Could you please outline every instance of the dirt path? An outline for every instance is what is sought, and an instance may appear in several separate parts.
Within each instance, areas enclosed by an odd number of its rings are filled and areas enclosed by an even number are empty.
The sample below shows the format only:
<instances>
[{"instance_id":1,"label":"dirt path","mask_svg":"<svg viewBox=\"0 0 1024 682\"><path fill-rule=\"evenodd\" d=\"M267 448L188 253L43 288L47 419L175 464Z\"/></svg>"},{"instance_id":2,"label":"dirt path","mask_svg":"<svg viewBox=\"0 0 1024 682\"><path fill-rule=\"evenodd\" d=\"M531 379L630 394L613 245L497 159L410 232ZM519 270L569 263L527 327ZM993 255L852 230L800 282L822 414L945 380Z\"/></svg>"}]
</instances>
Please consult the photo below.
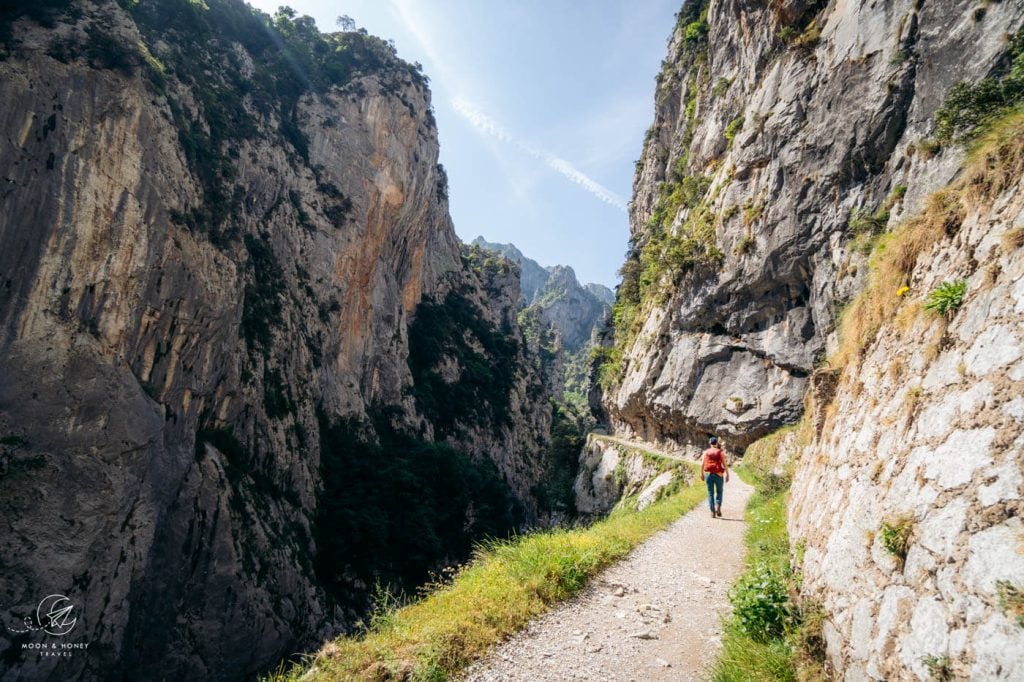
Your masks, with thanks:
<instances>
[{"instance_id":1,"label":"dirt path","mask_svg":"<svg viewBox=\"0 0 1024 682\"><path fill-rule=\"evenodd\" d=\"M595 434L591 436L597 440L603 440L619 444L629 448L648 452L657 456L680 461L684 461L696 463L699 458L700 451L694 450L694 457L687 458L680 454L676 453L671 453L661 450L652 449L651 446L615 436L602 434Z\"/></svg>"},{"instance_id":2,"label":"dirt path","mask_svg":"<svg viewBox=\"0 0 1024 682\"><path fill-rule=\"evenodd\" d=\"M625 559L600 575L580 596L539 619L469 669L463 679L470 681L521 680L683 681L704 679L707 667L714 662L721 640L721 615L728 607L726 591L742 570L744 551L742 537L746 526L742 514L752 489L734 475L725 487L722 519L713 519L705 502L633 551Z\"/></svg>"}]
</instances>

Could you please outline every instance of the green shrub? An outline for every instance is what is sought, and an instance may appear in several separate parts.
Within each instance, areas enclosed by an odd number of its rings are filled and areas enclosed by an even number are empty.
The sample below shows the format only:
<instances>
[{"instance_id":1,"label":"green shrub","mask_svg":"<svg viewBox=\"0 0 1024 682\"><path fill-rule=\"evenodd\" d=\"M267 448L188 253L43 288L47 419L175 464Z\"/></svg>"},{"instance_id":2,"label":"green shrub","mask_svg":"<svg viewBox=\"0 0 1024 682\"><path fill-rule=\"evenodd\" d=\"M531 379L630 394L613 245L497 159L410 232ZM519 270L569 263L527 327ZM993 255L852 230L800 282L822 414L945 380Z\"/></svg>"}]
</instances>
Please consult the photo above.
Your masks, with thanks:
<instances>
[{"instance_id":1,"label":"green shrub","mask_svg":"<svg viewBox=\"0 0 1024 682\"><path fill-rule=\"evenodd\" d=\"M790 603L786 580L788 575L768 564L760 564L741 577L729 594L734 616L742 631L758 642L764 642L783 635L792 618L792 607Z\"/></svg>"},{"instance_id":2,"label":"green shrub","mask_svg":"<svg viewBox=\"0 0 1024 682\"><path fill-rule=\"evenodd\" d=\"M700 52L706 48L709 29L707 18L709 0L693 0L685 3L676 16L676 30L682 29L683 37L683 46L689 54L694 55Z\"/></svg>"},{"instance_id":3,"label":"green shrub","mask_svg":"<svg viewBox=\"0 0 1024 682\"><path fill-rule=\"evenodd\" d=\"M14 40L12 24L18 19L24 16L46 28L54 28L57 20L67 14L73 14L80 11L65 0L6 0L0 6L0 43L9 46ZM0 52L1 59L4 52Z\"/></svg>"},{"instance_id":4,"label":"green shrub","mask_svg":"<svg viewBox=\"0 0 1024 682\"><path fill-rule=\"evenodd\" d=\"M540 483L533 489L540 509L551 512L573 512L575 508L575 495L573 486L578 472L580 454L586 441L581 420L576 417L570 407L552 401L552 417L551 436L544 458L544 474Z\"/></svg>"},{"instance_id":5,"label":"green shrub","mask_svg":"<svg viewBox=\"0 0 1024 682\"><path fill-rule=\"evenodd\" d=\"M720 97L727 93L734 79L724 77L720 77L716 82L711 92L713 97Z\"/></svg>"},{"instance_id":6,"label":"green shrub","mask_svg":"<svg viewBox=\"0 0 1024 682\"><path fill-rule=\"evenodd\" d=\"M1024 628L1024 591L1018 587L1007 581L1001 580L996 585L1000 608L1007 617L1015 621L1018 626Z\"/></svg>"},{"instance_id":7,"label":"green shrub","mask_svg":"<svg viewBox=\"0 0 1024 682\"><path fill-rule=\"evenodd\" d=\"M967 279L958 279L953 281L944 281L927 295L924 305L924 309L948 316L950 315L962 304L967 288Z\"/></svg>"},{"instance_id":8,"label":"green shrub","mask_svg":"<svg viewBox=\"0 0 1024 682\"><path fill-rule=\"evenodd\" d=\"M904 183L893 187L886 199L885 203L883 204L884 210L889 210L898 203L902 202L906 194L908 187Z\"/></svg>"},{"instance_id":9,"label":"green shrub","mask_svg":"<svg viewBox=\"0 0 1024 682\"><path fill-rule=\"evenodd\" d=\"M883 207L872 213L859 209L855 209L851 212L847 227L854 236L868 235L877 235L883 231L889 219L889 211Z\"/></svg>"},{"instance_id":10,"label":"green shrub","mask_svg":"<svg viewBox=\"0 0 1024 682\"><path fill-rule=\"evenodd\" d=\"M85 54L90 65L99 69L108 69L118 71L126 75L130 75L140 60L139 55L134 47L114 35L95 29L89 33L85 48Z\"/></svg>"},{"instance_id":11,"label":"green shrub","mask_svg":"<svg viewBox=\"0 0 1024 682\"><path fill-rule=\"evenodd\" d=\"M972 85L966 82L961 82L953 86L935 115L936 125L936 138L941 144L973 137L987 124L1001 117L1010 109L1024 102L1024 28L1010 38L1007 54L1009 67L1002 76L987 77Z\"/></svg>"},{"instance_id":12,"label":"green shrub","mask_svg":"<svg viewBox=\"0 0 1024 682\"><path fill-rule=\"evenodd\" d=\"M606 390L610 388L618 378L622 368L623 350L618 347L597 347L593 349L593 358L594 363L597 368L598 380L599 385Z\"/></svg>"},{"instance_id":13,"label":"green shrub","mask_svg":"<svg viewBox=\"0 0 1024 682\"><path fill-rule=\"evenodd\" d=\"M890 64L895 65L899 65L903 63L909 59L911 55L909 51L902 49L898 49L891 55L890 60Z\"/></svg>"},{"instance_id":14,"label":"green shrub","mask_svg":"<svg viewBox=\"0 0 1024 682\"><path fill-rule=\"evenodd\" d=\"M855 209L851 212L847 226L853 237L850 244L851 249L867 256L873 251L880 235L884 232L889 220L891 208L900 200L905 192L905 186L897 186L882 204L873 213L863 209Z\"/></svg>"},{"instance_id":15,"label":"green shrub","mask_svg":"<svg viewBox=\"0 0 1024 682\"><path fill-rule=\"evenodd\" d=\"M689 175L682 178L673 193L678 196L670 201L670 205L681 205L689 208L693 208L699 205L710 187L713 179L709 176L698 174L696 175ZM671 220L673 215L666 216Z\"/></svg>"},{"instance_id":16,"label":"green shrub","mask_svg":"<svg viewBox=\"0 0 1024 682\"><path fill-rule=\"evenodd\" d=\"M291 414L295 414L297 409L296 405L291 396L289 388L284 382L278 369L271 369L264 366L263 379L263 388L264 392L263 403L268 419L280 419Z\"/></svg>"},{"instance_id":17,"label":"green shrub","mask_svg":"<svg viewBox=\"0 0 1024 682\"><path fill-rule=\"evenodd\" d=\"M901 570L909 549L910 539L914 526L914 518L909 516L902 516L883 522L880 531L880 540L883 547L887 552L896 558Z\"/></svg>"},{"instance_id":18,"label":"green shrub","mask_svg":"<svg viewBox=\"0 0 1024 682\"><path fill-rule=\"evenodd\" d=\"M724 134L725 139L731 144L738 133L743 127L745 119L744 114L741 113L729 123L725 129Z\"/></svg>"},{"instance_id":19,"label":"green shrub","mask_svg":"<svg viewBox=\"0 0 1024 682\"><path fill-rule=\"evenodd\" d=\"M259 454L238 440L231 429L226 427L216 428L207 427L198 429L196 433L194 454L196 461L201 461L206 455L205 444L210 444L222 455L221 462L226 476L232 487L229 498L234 510L244 509L240 491L244 488L250 488L258 492L249 496L253 501L284 500L295 506L301 505L298 496L287 481L277 479L265 473L261 466Z\"/></svg>"},{"instance_id":20,"label":"green shrub","mask_svg":"<svg viewBox=\"0 0 1024 682\"><path fill-rule=\"evenodd\" d=\"M379 583L389 590L410 592L443 566L468 559L476 543L487 537L507 538L520 519L509 490L489 458L476 461L446 445L425 442L391 428L385 415L377 415L378 441L367 436L364 427L352 421L334 421L319 415L320 473L323 482L313 526L316 546L315 571L321 582L336 601L361 611L369 606L367 596L353 590L352 581L357 579L368 585Z\"/></svg>"},{"instance_id":21,"label":"green shrub","mask_svg":"<svg viewBox=\"0 0 1024 682\"><path fill-rule=\"evenodd\" d=\"M743 209L743 221L744 225L749 226L758 220L762 216L764 208L764 204L759 204L747 203Z\"/></svg>"},{"instance_id":22,"label":"green shrub","mask_svg":"<svg viewBox=\"0 0 1024 682\"><path fill-rule=\"evenodd\" d=\"M759 490L764 496L773 496L783 493L789 489L792 481L791 476L785 473L781 474L770 471L761 475L761 482Z\"/></svg>"},{"instance_id":23,"label":"green shrub","mask_svg":"<svg viewBox=\"0 0 1024 682\"><path fill-rule=\"evenodd\" d=\"M947 682L954 679L954 676L950 659L948 655L939 656L933 655L925 655L920 659L928 671L930 678L933 682Z\"/></svg>"},{"instance_id":24,"label":"green shrub","mask_svg":"<svg viewBox=\"0 0 1024 682\"><path fill-rule=\"evenodd\" d=\"M417 308L409 332L409 351L408 364L414 381L413 394L418 408L434 425L438 436L453 434L461 423L498 426L511 424L510 398L515 380L519 347L509 329L497 329L486 320L472 302L459 292L453 291L440 303L425 298ZM450 383L437 372L437 366L445 356L457 360L460 372L458 380Z\"/></svg>"},{"instance_id":25,"label":"green shrub","mask_svg":"<svg viewBox=\"0 0 1024 682\"><path fill-rule=\"evenodd\" d=\"M756 239L750 234L745 234L737 243L734 247L733 251L735 255L742 256L752 252L756 246Z\"/></svg>"},{"instance_id":26,"label":"green shrub","mask_svg":"<svg viewBox=\"0 0 1024 682\"><path fill-rule=\"evenodd\" d=\"M12 434L0 438L0 445L11 446L16 449L17 448L23 447L28 445L28 441L22 437Z\"/></svg>"},{"instance_id":27,"label":"green shrub","mask_svg":"<svg viewBox=\"0 0 1024 682\"><path fill-rule=\"evenodd\" d=\"M788 43L794 40L799 34L798 30L792 26L783 26L778 30L777 35L782 42Z\"/></svg>"},{"instance_id":28,"label":"green shrub","mask_svg":"<svg viewBox=\"0 0 1024 682\"><path fill-rule=\"evenodd\" d=\"M816 45L820 39L821 31L816 20L812 20L805 30L797 39L792 42L792 45L797 48L808 49Z\"/></svg>"},{"instance_id":29,"label":"green shrub","mask_svg":"<svg viewBox=\"0 0 1024 682\"><path fill-rule=\"evenodd\" d=\"M285 280L283 271L271 247L265 240L246 235L243 242L249 255L250 281L245 285L241 323L239 328L240 336L245 339L249 351L261 350L265 353L269 353L273 340L272 330L282 324L282 297L285 291Z\"/></svg>"},{"instance_id":30,"label":"green shrub","mask_svg":"<svg viewBox=\"0 0 1024 682\"><path fill-rule=\"evenodd\" d=\"M684 41L689 45L693 46L701 44L705 41L709 30L709 26L705 18L687 24L684 34Z\"/></svg>"}]
</instances>

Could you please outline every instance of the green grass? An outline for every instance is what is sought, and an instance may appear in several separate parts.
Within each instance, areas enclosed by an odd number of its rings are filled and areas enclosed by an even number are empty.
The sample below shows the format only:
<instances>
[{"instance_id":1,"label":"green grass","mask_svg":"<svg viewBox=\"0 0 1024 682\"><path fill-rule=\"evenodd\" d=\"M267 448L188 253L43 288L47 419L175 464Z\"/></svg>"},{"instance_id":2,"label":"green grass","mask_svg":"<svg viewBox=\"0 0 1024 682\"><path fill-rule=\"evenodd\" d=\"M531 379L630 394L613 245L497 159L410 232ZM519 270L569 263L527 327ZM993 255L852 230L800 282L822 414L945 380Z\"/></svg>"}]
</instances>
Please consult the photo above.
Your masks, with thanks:
<instances>
[{"instance_id":1,"label":"green grass","mask_svg":"<svg viewBox=\"0 0 1024 682\"><path fill-rule=\"evenodd\" d=\"M725 632L720 659L711 679L717 682L732 682L773 681L786 682L797 679L794 668L792 651L785 640L777 639L767 643L757 642L729 625Z\"/></svg>"},{"instance_id":2,"label":"green grass","mask_svg":"<svg viewBox=\"0 0 1024 682\"><path fill-rule=\"evenodd\" d=\"M624 507L589 528L538 532L508 541L494 541L478 549L474 559L456 573L451 583L440 585L421 599L402 608L378 610L364 636L342 637L326 645L303 665L281 670L269 679L276 681L295 681L315 667L314 680L387 679L389 675L414 680L445 680L552 606L579 592L593 575L626 555L631 549L697 505L707 493L695 475L691 485L638 513Z\"/></svg>"},{"instance_id":3,"label":"green grass","mask_svg":"<svg viewBox=\"0 0 1024 682\"><path fill-rule=\"evenodd\" d=\"M789 569L789 541L786 523L786 495L789 486L779 487L773 476L737 465L736 470L744 480L755 486L756 490L748 502L746 516L749 526L744 539L748 552L746 562L748 568L761 564L768 564L775 568ZM774 490L766 495L765 488Z\"/></svg>"},{"instance_id":4,"label":"green grass","mask_svg":"<svg viewBox=\"0 0 1024 682\"><path fill-rule=\"evenodd\" d=\"M905 561L910 543L910 539L914 529L914 516L902 516L884 521L880 529L881 543L888 553L895 557L901 570Z\"/></svg>"},{"instance_id":5,"label":"green grass","mask_svg":"<svg viewBox=\"0 0 1024 682\"><path fill-rule=\"evenodd\" d=\"M786 577L790 583L794 580L790 564L789 541L786 525L786 500L788 485L780 486L776 477L769 474L773 462L765 462L765 469L740 463L732 470L756 489L748 502L746 513L748 527L744 540L747 548L746 571L738 580L730 595L735 608L741 603L750 601L750 593L764 576L770 574ZM800 622L802 613L795 605L786 603L787 621L785 634L768 636L744 624L738 615L733 615L726 623L720 657L711 675L713 682L786 681L798 679L798 668L803 674L812 672L800 662L809 657L803 650L803 643L809 639ZM812 674L800 675L799 679L815 679Z\"/></svg>"}]
</instances>

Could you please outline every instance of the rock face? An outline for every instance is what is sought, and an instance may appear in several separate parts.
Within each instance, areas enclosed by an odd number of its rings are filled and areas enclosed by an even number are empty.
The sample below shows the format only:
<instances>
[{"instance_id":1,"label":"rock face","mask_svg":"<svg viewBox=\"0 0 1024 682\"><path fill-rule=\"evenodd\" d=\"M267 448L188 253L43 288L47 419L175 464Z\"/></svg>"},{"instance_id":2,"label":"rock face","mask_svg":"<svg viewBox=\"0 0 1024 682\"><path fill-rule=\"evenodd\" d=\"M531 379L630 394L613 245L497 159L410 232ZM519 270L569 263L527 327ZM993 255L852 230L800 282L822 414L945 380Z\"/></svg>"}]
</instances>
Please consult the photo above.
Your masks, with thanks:
<instances>
[{"instance_id":1,"label":"rock face","mask_svg":"<svg viewBox=\"0 0 1024 682\"><path fill-rule=\"evenodd\" d=\"M534 307L545 322L558 331L564 348L570 353L575 353L588 344L595 329L603 325L610 305L611 291L599 284L580 285L571 266L558 265L545 269L536 262L526 257L514 245L490 243L479 237L473 241L473 245L494 251L519 264L521 269L522 295L521 299L523 307Z\"/></svg>"},{"instance_id":2,"label":"rock face","mask_svg":"<svg viewBox=\"0 0 1024 682\"><path fill-rule=\"evenodd\" d=\"M520 280L521 286L521 303L525 306L535 301L549 277L549 271L534 260L527 257L513 244L488 243L482 236L479 236L470 244L496 252L519 265L521 270Z\"/></svg>"},{"instance_id":3,"label":"rock face","mask_svg":"<svg viewBox=\"0 0 1024 682\"><path fill-rule=\"evenodd\" d=\"M584 285L585 289L595 296L598 300L606 305L611 306L615 300L615 295L613 291L607 287L603 285L595 283L589 283Z\"/></svg>"},{"instance_id":4,"label":"rock face","mask_svg":"<svg viewBox=\"0 0 1024 682\"><path fill-rule=\"evenodd\" d=\"M632 253L625 266L615 314L619 366L612 365L604 402L613 428L649 441L698 443L707 432L718 432L736 450L800 415L808 377L827 349L839 310L864 283L865 256L850 244L866 224L877 230L917 206L928 191L948 180L958 164L949 154L927 159L920 141L933 133L933 113L956 81L976 81L1006 62L1006 38L1020 27L1024 10L1019 3L999 3L977 12L974 2L919 3L908 0L884 4L716 0L684 4L658 81L655 118L637 166L631 210Z\"/></svg>"},{"instance_id":5,"label":"rock face","mask_svg":"<svg viewBox=\"0 0 1024 682\"><path fill-rule=\"evenodd\" d=\"M989 126L968 154L961 144L939 141L951 111L940 105L962 99L978 81L1024 83L1024 5L1005 3L979 8L973 3L755 3L715 0L683 8L659 82L655 120L637 170L632 207L633 250L614 309L616 347L604 369L614 376L603 401L618 432L677 442L695 441L703 432L718 431L734 450L804 413L804 429L779 439L793 474L789 522L805 610L821 609L829 672L837 679L1017 679L1024 675L1024 558L1021 554L1024 452L1024 118L990 103L967 124L988 118Z\"/></svg>"},{"instance_id":6,"label":"rock face","mask_svg":"<svg viewBox=\"0 0 1024 682\"><path fill-rule=\"evenodd\" d=\"M609 307L586 288L580 285L572 268L565 266L555 266L550 269L550 275L534 304L538 307L543 318L559 331L568 352L576 352L589 342L595 327L604 323Z\"/></svg>"},{"instance_id":7,"label":"rock face","mask_svg":"<svg viewBox=\"0 0 1024 682\"><path fill-rule=\"evenodd\" d=\"M619 439L592 433L588 437L580 459L580 465L574 487L577 512L584 515L603 516L624 501L633 501L638 510L644 509L665 494L673 483L687 484L693 481L694 473L676 458L657 453Z\"/></svg>"},{"instance_id":8,"label":"rock face","mask_svg":"<svg viewBox=\"0 0 1024 682\"><path fill-rule=\"evenodd\" d=\"M1020 546L1024 525L1024 347L1024 121L1016 124L1015 161L1002 188L987 195L974 184L942 196L958 195L955 220L946 227L952 235L923 250L908 281L909 290L895 318L883 324L874 339L843 369L836 392L815 406L821 427L810 445L791 448L795 467L789 514L791 539L805 548L802 570L804 599L820 603L827 616L824 630L830 666L848 679L933 679L928 661L946 661L953 679L1014 680L1024 676L1024 630L1020 621L1024 567ZM950 318L919 310L924 294L957 277L966 280L966 296ZM901 525L910 531L905 549L894 545L886 536ZM981 163L997 169L1006 157L992 156Z\"/></svg>"},{"instance_id":9,"label":"rock face","mask_svg":"<svg viewBox=\"0 0 1024 682\"><path fill-rule=\"evenodd\" d=\"M16 3L2 15L0 77L0 168L3 178L0 242L0 598L6 625L19 622L48 594L66 594L76 607L77 625L63 641L89 643L88 655L45 659L21 648L39 638L0 627L4 679L220 678L249 676L351 624L357 611L322 585L325 570L355 596L366 593L373 578L324 565L317 539L331 535L325 519L324 481L347 474L324 470L324 434L343 420L369 441L387 431L447 442L478 461L491 460L528 516L551 409L517 327L515 273L507 266L475 267L463 259L450 220L429 95L422 75L378 39L358 33L320 37L309 18L258 16L237 0L143 2L128 12L115 2L82 0L71 3ZM472 328L411 358L409 329L416 319L453 306ZM479 412L446 420L428 401L446 390L473 398ZM472 371L502 371L501 394L489 393Z\"/></svg>"}]
</instances>

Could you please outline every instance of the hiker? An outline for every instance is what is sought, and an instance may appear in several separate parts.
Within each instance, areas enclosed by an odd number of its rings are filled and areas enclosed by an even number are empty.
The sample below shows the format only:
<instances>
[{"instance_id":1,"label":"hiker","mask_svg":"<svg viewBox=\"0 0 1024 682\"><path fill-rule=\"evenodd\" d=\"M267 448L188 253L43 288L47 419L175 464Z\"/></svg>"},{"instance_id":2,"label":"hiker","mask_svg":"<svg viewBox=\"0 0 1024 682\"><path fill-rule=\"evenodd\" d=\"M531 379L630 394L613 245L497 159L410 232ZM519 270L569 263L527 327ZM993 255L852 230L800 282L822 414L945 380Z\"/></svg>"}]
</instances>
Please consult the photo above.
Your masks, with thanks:
<instances>
[{"instance_id":1,"label":"hiker","mask_svg":"<svg viewBox=\"0 0 1024 682\"><path fill-rule=\"evenodd\" d=\"M708 493L708 499L712 517L722 517L721 508L724 482L728 482L730 476L726 458L726 453L718 447L718 438L712 435L709 439L709 447L703 453L701 472L702 480L706 481Z\"/></svg>"}]
</instances>

